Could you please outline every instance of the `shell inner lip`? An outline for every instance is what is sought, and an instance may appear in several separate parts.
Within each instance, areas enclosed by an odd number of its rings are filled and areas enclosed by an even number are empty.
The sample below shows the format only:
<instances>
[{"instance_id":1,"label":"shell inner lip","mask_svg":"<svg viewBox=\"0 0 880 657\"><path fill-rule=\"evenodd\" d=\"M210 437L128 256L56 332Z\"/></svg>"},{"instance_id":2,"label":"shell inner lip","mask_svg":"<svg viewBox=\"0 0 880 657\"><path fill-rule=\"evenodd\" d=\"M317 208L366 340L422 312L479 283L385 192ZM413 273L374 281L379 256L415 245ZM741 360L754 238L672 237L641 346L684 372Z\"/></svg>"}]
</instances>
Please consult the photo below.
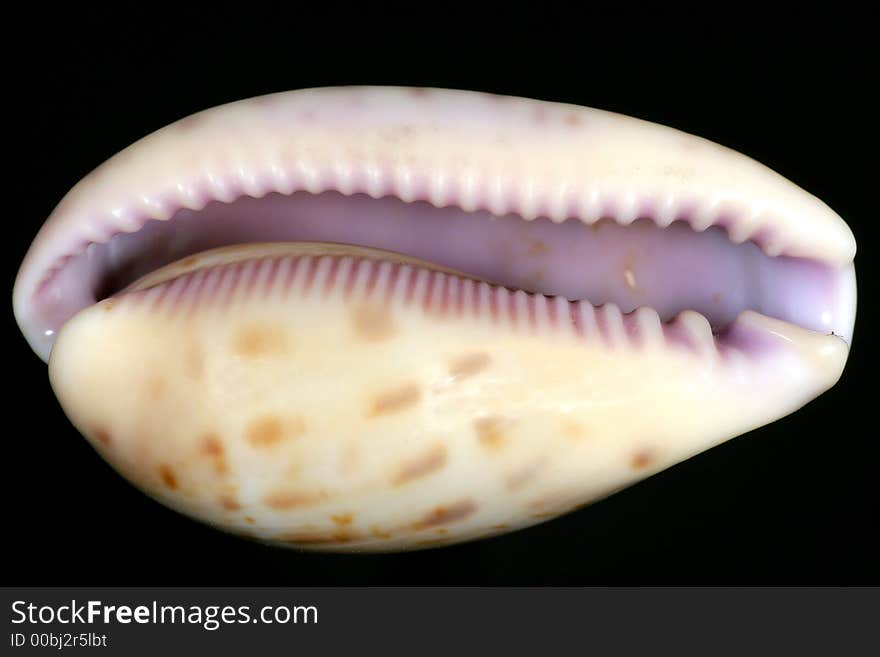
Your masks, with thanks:
<instances>
[{"instance_id":1,"label":"shell inner lip","mask_svg":"<svg viewBox=\"0 0 880 657\"><path fill-rule=\"evenodd\" d=\"M84 307L122 290L136 280L178 260L216 248L259 242L316 242L360 246L414 258L424 267L445 269L510 289L600 304L613 303L627 314L641 307L653 308L666 323L685 310L693 310L705 316L716 332L723 331L747 308L813 330L849 338L847 290L852 272L816 260L766 255L753 243L734 244L723 229L713 226L699 232L681 220L663 228L647 217L623 226L610 218L587 224L574 218L561 223L542 218L527 220L516 214L498 216L451 207L439 208L424 202L405 202L393 197L374 199L363 194L297 192L289 195L274 193L262 198L243 197L230 203L212 202L200 211L182 210L166 221L148 221L137 232L117 234L106 243L90 246L77 262L91 286Z\"/></svg>"}]
</instances>

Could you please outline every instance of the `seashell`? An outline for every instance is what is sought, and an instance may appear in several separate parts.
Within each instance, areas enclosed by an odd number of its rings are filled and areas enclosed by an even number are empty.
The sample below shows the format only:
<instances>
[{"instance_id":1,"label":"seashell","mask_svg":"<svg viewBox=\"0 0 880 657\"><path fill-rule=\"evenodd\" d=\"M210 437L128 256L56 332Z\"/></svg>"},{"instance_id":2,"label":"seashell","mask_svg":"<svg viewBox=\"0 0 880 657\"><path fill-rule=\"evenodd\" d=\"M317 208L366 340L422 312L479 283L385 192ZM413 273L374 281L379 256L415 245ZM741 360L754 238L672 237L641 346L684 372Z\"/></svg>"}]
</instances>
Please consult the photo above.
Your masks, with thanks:
<instances>
[{"instance_id":1,"label":"seashell","mask_svg":"<svg viewBox=\"0 0 880 657\"><path fill-rule=\"evenodd\" d=\"M855 317L854 237L844 221L821 201L750 158L695 136L613 113L555 103L451 90L353 87L304 90L250 99L201 112L159 130L117 154L73 187L40 230L19 270L13 295L16 319L34 351L49 364L50 382L68 418L104 458L148 496L203 522L256 539L313 549L387 551L437 546L515 530L585 505L718 443L791 413L835 384L844 368Z\"/></svg>"}]
</instances>

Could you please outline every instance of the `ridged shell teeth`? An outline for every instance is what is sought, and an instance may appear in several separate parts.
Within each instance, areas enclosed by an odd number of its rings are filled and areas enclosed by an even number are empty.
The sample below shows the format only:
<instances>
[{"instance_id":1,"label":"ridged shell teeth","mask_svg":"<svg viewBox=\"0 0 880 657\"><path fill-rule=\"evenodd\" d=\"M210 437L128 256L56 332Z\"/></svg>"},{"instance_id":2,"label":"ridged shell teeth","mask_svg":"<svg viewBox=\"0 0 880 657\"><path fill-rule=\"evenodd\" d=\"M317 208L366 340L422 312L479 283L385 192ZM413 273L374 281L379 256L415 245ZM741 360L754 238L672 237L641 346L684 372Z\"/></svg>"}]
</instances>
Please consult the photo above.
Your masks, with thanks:
<instances>
[{"instance_id":1,"label":"ridged shell teeth","mask_svg":"<svg viewBox=\"0 0 880 657\"><path fill-rule=\"evenodd\" d=\"M270 182L280 194L289 195L293 189L293 183L289 174L288 167L285 166L276 154L266 154Z\"/></svg>"},{"instance_id":2,"label":"ridged shell teeth","mask_svg":"<svg viewBox=\"0 0 880 657\"><path fill-rule=\"evenodd\" d=\"M260 176L244 162L239 162L236 166L236 172L241 191L248 196L255 198L260 198L265 195L268 187L265 183L265 180L261 180Z\"/></svg>"},{"instance_id":3,"label":"ridged shell teeth","mask_svg":"<svg viewBox=\"0 0 880 657\"><path fill-rule=\"evenodd\" d=\"M416 177L413 171L410 167L403 165L396 165L392 175L393 182L393 186L397 191L398 197L405 202L412 202L417 200L416 193ZM378 188L377 184L374 189Z\"/></svg>"},{"instance_id":4,"label":"ridged shell teeth","mask_svg":"<svg viewBox=\"0 0 880 657\"><path fill-rule=\"evenodd\" d=\"M176 186L176 198L181 207L193 211L197 211L203 209L209 200L196 185L188 185L178 182ZM137 230L139 226L134 225L132 230Z\"/></svg>"},{"instance_id":5,"label":"ridged shell teeth","mask_svg":"<svg viewBox=\"0 0 880 657\"><path fill-rule=\"evenodd\" d=\"M555 223L560 223L567 218L567 210L566 205L569 194L569 187L567 183L563 181L547 198L546 203L546 210L545 214Z\"/></svg>"},{"instance_id":6,"label":"ridged shell teeth","mask_svg":"<svg viewBox=\"0 0 880 657\"><path fill-rule=\"evenodd\" d=\"M687 310L678 314L665 328L667 340L673 345L684 346L704 355L715 355L717 348L712 329L706 317L694 310Z\"/></svg>"},{"instance_id":7,"label":"ridged shell teeth","mask_svg":"<svg viewBox=\"0 0 880 657\"><path fill-rule=\"evenodd\" d=\"M517 207L520 208L521 216L526 220L530 221L536 219L539 215L538 200L536 197L536 185L534 180L530 178L525 181L517 190L518 197Z\"/></svg>"},{"instance_id":8,"label":"ridged shell teeth","mask_svg":"<svg viewBox=\"0 0 880 657\"><path fill-rule=\"evenodd\" d=\"M612 216L618 224L625 226L629 225L639 217L640 209L638 198L634 192L629 192L622 195L616 206L616 214Z\"/></svg>"},{"instance_id":9,"label":"ridged shell teeth","mask_svg":"<svg viewBox=\"0 0 880 657\"><path fill-rule=\"evenodd\" d=\"M326 186L323 177L322 173L309 159L303 159L298 166L302 189L313 194L317 194L324 190Z\"/></svg>"},{"instance_id":10,"label":"ridged shell teeth","mask_svg":"<svg viewBox=\"0 0 880 657\"><path fill-rule=\"evenodd\" d=\"M428 183L427 196L430 203L438 208L446 207L449 202L449 192L446 173L442 170L438 170L430 176Z\"/></svg>"},{"instance_id":11,"label":"ridged shell teeth","mask_svg":"<svg viewBox=\"0 0 880 657\"><path fill-rule=\"evenodd\" d=\"M231 182L224 174L217 171L208 171L206 177L211 197L225 203L230 203L237 198L238 194L231 184Z\"/></svg>"},{"instance_id":12,"label":"ridged shell teeth","mask_svg":"<svg viewBox=\"0 0 880 657\"><path fill-rule=\"evenodd\" d=\"M717 210L714 203L699 206L695 211L689 223L694 231L699 232L703 232L714 224L717 217Z\"/></svg>"},{"instance_id":13,"label":"ridged shell teeth","mask_svg":"<svg viewBox=\"0 0 880 657\"><path fill-rule=\"evenodd\" d=\"M342 193L346 195L352 194L355 188L355 184L352 178L352 169L351 165L341 158L337 158L331 164L328 173L334 182L334 186ZM313 180L314 190L323 190L326 186L323 180L319 178L320 182Z\"/></svg>"},{"instance_id":14,"label":"ridged shell teeth","mask_svg":"<svg viewBox=\"0 0 880 657\"><path fill-rule=\"evenodd\" d=\"M741 244L747 241L752 235L755 229L755 224L747 218L733 223L726 227L728 238L735 244Z\"/></svg>"},{"instance_id":15,"label":"ridged shell teeth","mask_svg":"<svg viewBox=\"0 0 880 657\"><path fill-rule=\"evenodd\" d=\"M664 198L662 202L658 202L654 207L654 221L661 227L668 227L677 218L676 209L677 211L675 200L673 196L670 195Z\"/></svg>"},{"instance_id":16,"label":"ridged shell teeth","mask_svg":"<svg viewBox=\"0 0 880 657\"><path fill-rule=\"evenodd\" d=\"M774 257L780 256L784 250L784 241L776 236L767 240L762 243L762 249L767 256Z\"/></svg>"},{"instance_id":17,"label":"ridged shell teeth","mask_svg":"<svg viewBox=\"0 0 880 657\"><path fill-rule=\"evenodd\" d=\"M577 334L583 336L599 336L598 320L596 314L596 308L588 302L579 301L572 304L572 309L571 318L575 326ZM566 303L565 311L567 312L568 308ZM556 299L562 301L560 297Z\"/></svg>"},{"instance_id":18,"label":"ridged shell teeth","mask_svg":"<svg viewBox=\"0 0 880 657\"><path fill-rule=\"evenodd\" d=\"M457 178L458 186L458 200L460 208L468 212L473 212L480 209L480 176L478 170L472 166L464 168Z\"/></svg>"},{"instance_id":19,"label":"ridged shell teeth","mask_svg":"<svg viewBox=\"0 0 880 657\"><path fill-rule=\"evenodd\" d=\"M619 307L613 303L608 303L596 309L596 316L599 332L607 343L611 346L623 346L626 342L626 336L624 328L623 316Z\"/></svg>"},{"instance_id":20,"label":"ridged shell teeth","mask_svg":"<svg viewBox=\"0 0 880 657\"><path fill-rule=\"evenodd\" d=\"M631 334L634 330L635 335L633 337L635 343L642 347L656 348L662 346L664 341L661 322L658 314L654 309L647 307L641 307L634 311L630 320L632 327Z\"/></svg>"}]
</instances>

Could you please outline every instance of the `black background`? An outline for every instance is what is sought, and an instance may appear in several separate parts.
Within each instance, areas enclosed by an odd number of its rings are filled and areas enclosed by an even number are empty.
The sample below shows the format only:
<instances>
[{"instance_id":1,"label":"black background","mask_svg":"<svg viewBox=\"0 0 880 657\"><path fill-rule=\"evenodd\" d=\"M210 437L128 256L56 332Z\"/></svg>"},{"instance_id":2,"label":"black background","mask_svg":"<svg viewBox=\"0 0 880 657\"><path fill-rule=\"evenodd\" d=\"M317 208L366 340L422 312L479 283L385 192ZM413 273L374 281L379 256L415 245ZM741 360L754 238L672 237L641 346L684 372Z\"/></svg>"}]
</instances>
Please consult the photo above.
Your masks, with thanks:
<instances>
[{"instance_id":1,"label":"black background","mask_svg":"<svg viewBox=\"0 0 880 657\"><path fill-rule=\"evenodd\" d=\"M594 106L655 121L712 139L757 158L822 199L849 221L857 237L860 306L855 341L844 377L835 388L794 415L722 445L579 512L512 535L449 548L396 555L321 555L271 548L216 532L167 510L130 487L103 462L69 424L51 393L45 367L26 347L7 304L4 360L9 406L2 450L4 583L21 585L408 584L851 584L877 582L876 379L870 306L877 290L872 223L876 223L876 109L868 93L877 83L875 17L850 14L660 13L646 10L554 9L543 3L476 17L474 4L425 3L420 9L396 9L374 2L358 8L325 2L320 9L287 2L283 12L245 3L164 10L153 2L136 9L90 10L35 7L7 16L7 44L18 42L7 57L8 143L13 167L8 179L4 279L10 294L18 265L40 224L67 190L98 163L145 134L199 109L263 93L334 84L398 84L476 89Z\"/></svg>"}]
</instances>

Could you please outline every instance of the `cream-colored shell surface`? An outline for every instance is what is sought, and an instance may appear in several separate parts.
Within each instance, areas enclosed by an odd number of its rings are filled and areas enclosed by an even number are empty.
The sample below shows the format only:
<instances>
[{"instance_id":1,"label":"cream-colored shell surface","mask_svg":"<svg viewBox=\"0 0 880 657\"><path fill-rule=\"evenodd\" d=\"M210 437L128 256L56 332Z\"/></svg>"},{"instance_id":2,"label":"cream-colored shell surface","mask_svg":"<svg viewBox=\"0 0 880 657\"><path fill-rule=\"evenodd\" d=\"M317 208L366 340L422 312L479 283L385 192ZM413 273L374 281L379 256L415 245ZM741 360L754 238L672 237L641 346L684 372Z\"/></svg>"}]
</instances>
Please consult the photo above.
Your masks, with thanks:
<instances>
[{"instance_id":1,"label":"cream-colored shell surface","mask_svg":"<svg viewBox=\"0 0 880 657\"><path fill-rule=\"evenodd\" d=\"M742 328L769 334L760 356L718 345L704 317L686 312L666 327L649 308L624 319L618 309L517 293L453 275L367 257L317 254L259 257L201 269L99 304L79 314L64 328L50 360L51 383L70 418L109 462L144 491L172 507L217 526L266 540L322 549L387 550L442 545L522 527L581 506L722 441L788 413L831 385L838 377L847 353L845 343L751 313L740 319Z\"/></svg>"}]
</instances>

